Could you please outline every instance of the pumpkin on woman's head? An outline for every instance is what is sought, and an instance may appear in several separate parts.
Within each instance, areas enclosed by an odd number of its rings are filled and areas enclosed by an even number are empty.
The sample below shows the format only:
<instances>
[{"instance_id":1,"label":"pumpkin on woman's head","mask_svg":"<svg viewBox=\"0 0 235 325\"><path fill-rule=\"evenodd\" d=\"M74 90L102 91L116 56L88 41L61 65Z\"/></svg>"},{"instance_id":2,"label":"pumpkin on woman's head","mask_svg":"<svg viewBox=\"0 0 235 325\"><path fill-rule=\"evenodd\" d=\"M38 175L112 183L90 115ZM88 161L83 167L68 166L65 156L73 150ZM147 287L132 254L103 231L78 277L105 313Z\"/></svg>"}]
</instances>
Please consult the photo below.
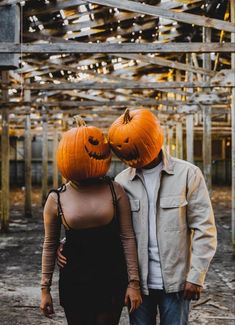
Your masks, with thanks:
<instances>
[{"instance_id":1,"label":"pumpkin on woman's head","mask_svg":"<svg viewBox=\"0 0 235 325\"><path fill-rule=\"evenodd\" d=\"M146 109L139 109L131 111L127 109L124 114L114 121L109 130L108 135L110 145L115 154L125 163L131 167L140 168L147 165L157 157L163 144L163 131L156 116L153 113Z\"/></svg>"},{"instance_id":2,"label":"pumpkin on woman's head","mask_svg":"<svg viewBox=\"0 0 235 325\"><path fill-rule=\"evenodd\" d=\"M63 177L69 180L79 181L91 178L103 177L107 172L109 168L111 160L111 154L109 145L107 140L102 132L99 128L92 126L87 126L80 116L75 116L77 126L64 133L57 149L57 165Z\"/></svg>"}]
</instances>

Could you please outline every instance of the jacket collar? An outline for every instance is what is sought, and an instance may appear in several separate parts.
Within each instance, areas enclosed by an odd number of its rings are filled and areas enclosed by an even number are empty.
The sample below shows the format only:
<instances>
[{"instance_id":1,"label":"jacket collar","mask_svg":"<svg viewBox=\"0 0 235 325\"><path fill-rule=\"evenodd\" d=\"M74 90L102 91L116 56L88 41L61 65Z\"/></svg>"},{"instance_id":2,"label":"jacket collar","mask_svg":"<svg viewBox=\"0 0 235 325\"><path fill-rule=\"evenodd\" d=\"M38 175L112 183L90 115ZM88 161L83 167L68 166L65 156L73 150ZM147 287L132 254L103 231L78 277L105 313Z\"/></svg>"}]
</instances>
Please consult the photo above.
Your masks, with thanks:
<instances>
[{"instance_id":1,"label":"jacket collar","mask_svg":"<svg viewBox=\"0 0 235 325\"><path fill-rule=\"evenodd\" d=\"M163 148L162 149L162 158L163 166L162 171L165 171L167 174L172 175L174 174L174 164L172 158L167 151ZM133 180L136 176L141 177L142 173L142 169L140 168L141 169L131 168L130 166L130 175L129 179L132 180Z\"/></svg>"}]
</instances>

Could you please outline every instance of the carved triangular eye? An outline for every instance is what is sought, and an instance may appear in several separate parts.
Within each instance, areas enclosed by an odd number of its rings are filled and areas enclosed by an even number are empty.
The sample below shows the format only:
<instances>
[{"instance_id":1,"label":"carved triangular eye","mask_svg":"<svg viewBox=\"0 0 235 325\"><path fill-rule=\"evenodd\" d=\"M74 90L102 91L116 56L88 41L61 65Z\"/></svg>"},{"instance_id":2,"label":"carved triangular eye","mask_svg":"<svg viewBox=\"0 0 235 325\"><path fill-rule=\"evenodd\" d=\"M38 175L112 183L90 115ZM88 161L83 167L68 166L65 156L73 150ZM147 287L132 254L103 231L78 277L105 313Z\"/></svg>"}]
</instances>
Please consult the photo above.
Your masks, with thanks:
<instances>
[{"instance_id":1,"label":"carved triangular eye","mask_svg":"<svg viewBox=\"0 0 235 325\"><path fill-rule=\"evenodd\" d=\"M124 143L128 143L129 142L129 138L126 138L124 142Z\"/></svg>"},{"instance_id":2,"label":"carved triangular eye","mask_svg":"<svg viewBox=\"0 0 235 325\"><path fill-rule=\"evenodd\" d=\"M93 145L98 145L99 144L99 140L96 139L91 136L89 136L88 141Z\"/></svg>"}]
</instances>

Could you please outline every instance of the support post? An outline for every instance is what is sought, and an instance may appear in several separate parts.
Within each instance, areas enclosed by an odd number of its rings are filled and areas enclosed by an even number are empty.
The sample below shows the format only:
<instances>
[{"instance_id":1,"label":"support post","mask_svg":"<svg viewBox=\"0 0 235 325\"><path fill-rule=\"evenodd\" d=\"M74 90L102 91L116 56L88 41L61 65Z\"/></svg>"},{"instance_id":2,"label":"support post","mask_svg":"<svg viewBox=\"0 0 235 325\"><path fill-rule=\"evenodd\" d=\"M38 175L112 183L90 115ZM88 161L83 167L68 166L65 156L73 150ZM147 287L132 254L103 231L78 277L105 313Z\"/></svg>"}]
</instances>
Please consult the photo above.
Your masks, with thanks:
<instances>
[{"instance_id":1,"label":"support post","mask_svg":"<svg viewBox=\"0 0 235 325\"><path fill-rule=\"evenodd\" d=\"M232 143L231 150L232 150L231 154L232 164L231 162L232 170L232 242L234 250L234 254L235 252L235 87L233 87L232 90L231 114L232 122ZM230 3L231 7L230 8L230 12L231 22L235 23L235 1L231 0ZM231 56L231 68L235 70L235 54L234 52ZM231 34L231 42L235 42L235 32Z\"/></svg>"},{"instance_id":2,"label":"support post","mask_svg":"<svg viewBox=\"0 0 235 325\"><path fill-rule=\"evenodd\" d=\"M58 128L57 124L55 124L54 129L53 146L53 188L56 189L58 188L58 170L56 158L56 154L58 146Z\"/></svg>"},{"instance_id":3,"label":"support post","mask_svg":"<svg viewBox=\"0 0 235 325\"><path fill-rule=\"evenodd\" d=\"M183 126L181 121L179 120L176 125L176 155L179 159L183 159ZM176 70L175 73L175 78L176 82L181 82L181 72L180 70ZM177 102L178 101L182 101L182 97L181 94L176 94L175 98Z\"/></svg>"},{"instance_id":4,"label":"support post","mask_svg":"<svg viewBox=\"0 0 235 325\"><path fill-rule=\"evenodd\" d=\"M167 133L167 148L170 155L172 155L173 152L172 151L173 135L173 128L172 126L168 126Z\"/></svg>"},{"instance_id":5,"label":"support post","mask_svg":"<svg viewBox=\"0 0 235 325\"><path fill-rule=\"evenodd\" d=\"M0 7L0 46L2 42L10 43L20 43L20 9L19 5L12 5L7 5ZM19 55L7 52L7 53L0 54L0 70L8 70L17 69L19 66Z\"/></svg>"},{"instance_id":6,"label":"support post","mask_svg":"<svg viewBox=\"0 0 235 325\"><path fill-rule=\"evenodd\" d=\"M31 128L30 109L30 105L27 110L27 113L25 117L25 125L24 138L24 142L25 174L25 206L24 204L25 217L29 218L32 217L32 167L31 163L32 157L32 145L31 140L32 142L31 133ZM25 102L30 103L31 97L31 91L29 90L24 90L24 100Z\"/></svg>"},{"instance_id":7,"label":"support post","mask_svg":"<svg viewBox=\"0 0 235 325\"><path fill-rule=\"evenodd\" d=\"M211 169L212 161L212 157L211 136L211 107L207 105L207 106L202 105L203 121L203 170L205 179L207 186L209 192L211 192L212 180L212 167ZM203 53L203 68L210 69L211 69L211 59L210 54ZM207 43L211 42L211 29L207 28L203 28L203 42ZM208 82L208 77L204 75L204 80Z\"/></svg>"},{"instance_id":8,"label":"support post","mask_svg":"<svg viewBox=\"0 0 235 325\"><path fill-rule=\"evenodd\" d=\"M183 134L182 125L181 121L178 121L176 124L176 157L180 159L183 159Z\"/></svg>"},{"instance_id":9,"label":"support post","mask_svg":"<svg viewBox=\"0 0 235 325\"><path fill-rule=\"evenodd\" d=\"M187 161L194 163L194 115L192 114L187 114L186 117L186 151ZM187 72L186 75L186 81L193 81L193 76L192 72ZM190 54L187 54L186 57L186 63L190 63L191 65L191 59ZM193 93L193 89L188 89L189 94L190 93Z\"/></svg>"},{"instance_id":10,"label":"support post","mask_svg":"<svg viewBox=\"0 0 235 325\"><path fill-rule=\"evenodd\" d=\"M166 149L168 145L168 128L165 124L163 128L164 136L164 144L163 144Z\"/></svg>"},{"instance_id":11,"label":"support post","mask_svg":"<svg viewBox=\"0 0 235 325\"><path fill-rule=\"evenodd\" d=\"M203 105L202 107L203 117L203 170L205 179L209 193L211 190L211 184L212 180L211 173L212 173L211 168L212 161L211 160L212 151L211 142L211 108L212 107Z\"/></svg>"},{"instance_id":12,"label":"support post","mask_svg":"<svg viewBox=\"0 0 235 325\"><path fill-rule=\"evenodd\" d=\"M187 161L194 163L194 132L193 134L194 126L194 118L193 114L187 114L186 117L186 139L187 157Z\"/></svg>"},{"instance_id":13,"label":"support post","mask_svg":"<svg viewBox=\"0 0 235 325\"><path fill-rule=\"evenodd\" d=\"M44 204L45 201L47 196L48 188L48 125L47 120L48 118L46 113L44 111L42 119L43 121L43 128L42 147L42 203Z\"/></svg>"},{"instance_id":14,"label":"support post","mask_svg":"<svg viewBox=\"0 0 235 325\"><path fill-rule=\"evenodd\" d=\"M7 108L2 108L2 126L1 149L1 232L8 232L9 228L9 197L10 193L9 176L9 146L10 148L9 141L9 114ZM7 84L9 81L9 71L2 71L2 80L4 89L2 89L2 97L4 102L8 102L8 88Z\"/></svg>"}]
</instances>

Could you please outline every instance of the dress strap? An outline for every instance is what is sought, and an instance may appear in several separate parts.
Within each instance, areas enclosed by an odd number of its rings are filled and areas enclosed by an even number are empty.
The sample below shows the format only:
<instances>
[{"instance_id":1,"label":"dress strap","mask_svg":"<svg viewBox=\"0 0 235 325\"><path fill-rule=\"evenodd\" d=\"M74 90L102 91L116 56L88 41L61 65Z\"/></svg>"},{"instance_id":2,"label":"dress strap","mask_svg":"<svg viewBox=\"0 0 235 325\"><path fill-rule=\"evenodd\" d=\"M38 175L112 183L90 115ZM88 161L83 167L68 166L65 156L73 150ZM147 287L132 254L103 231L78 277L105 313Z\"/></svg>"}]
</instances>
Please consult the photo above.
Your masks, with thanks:
<instances>
[{"instance_id":1,"label":"dress strap","mask_svg":"<svg viewBox=\"0 0 235 325\"><path fill-rule=\"evenodd\" d=\"M65 184L61 184L63 185L57 189L54 189L50 190L47 196L46 201L50 193L56 193L57 195L57 201L58 205L57 206L58 216L59 216L61 220L61 224L62 223L69 229L71 229L66 220L64 216L64 215L60 199L60 193L65 192L66 190L66 186Z\"/></svg>"},{"instance_id":2,"label":"dress strap","mask_svg":"<svg viewBox=\"0 0 235 325\"><path fill-rule=\"evenodd\" d=\"M118 208L117 202L117 198L113 183L112 179L110 177L106 176L105 179L109 185L111 191L113 204L114 208L114 218L118 217L117 216L117 212L118 212L117 208Z\"/></svg>"}]
</instances>

